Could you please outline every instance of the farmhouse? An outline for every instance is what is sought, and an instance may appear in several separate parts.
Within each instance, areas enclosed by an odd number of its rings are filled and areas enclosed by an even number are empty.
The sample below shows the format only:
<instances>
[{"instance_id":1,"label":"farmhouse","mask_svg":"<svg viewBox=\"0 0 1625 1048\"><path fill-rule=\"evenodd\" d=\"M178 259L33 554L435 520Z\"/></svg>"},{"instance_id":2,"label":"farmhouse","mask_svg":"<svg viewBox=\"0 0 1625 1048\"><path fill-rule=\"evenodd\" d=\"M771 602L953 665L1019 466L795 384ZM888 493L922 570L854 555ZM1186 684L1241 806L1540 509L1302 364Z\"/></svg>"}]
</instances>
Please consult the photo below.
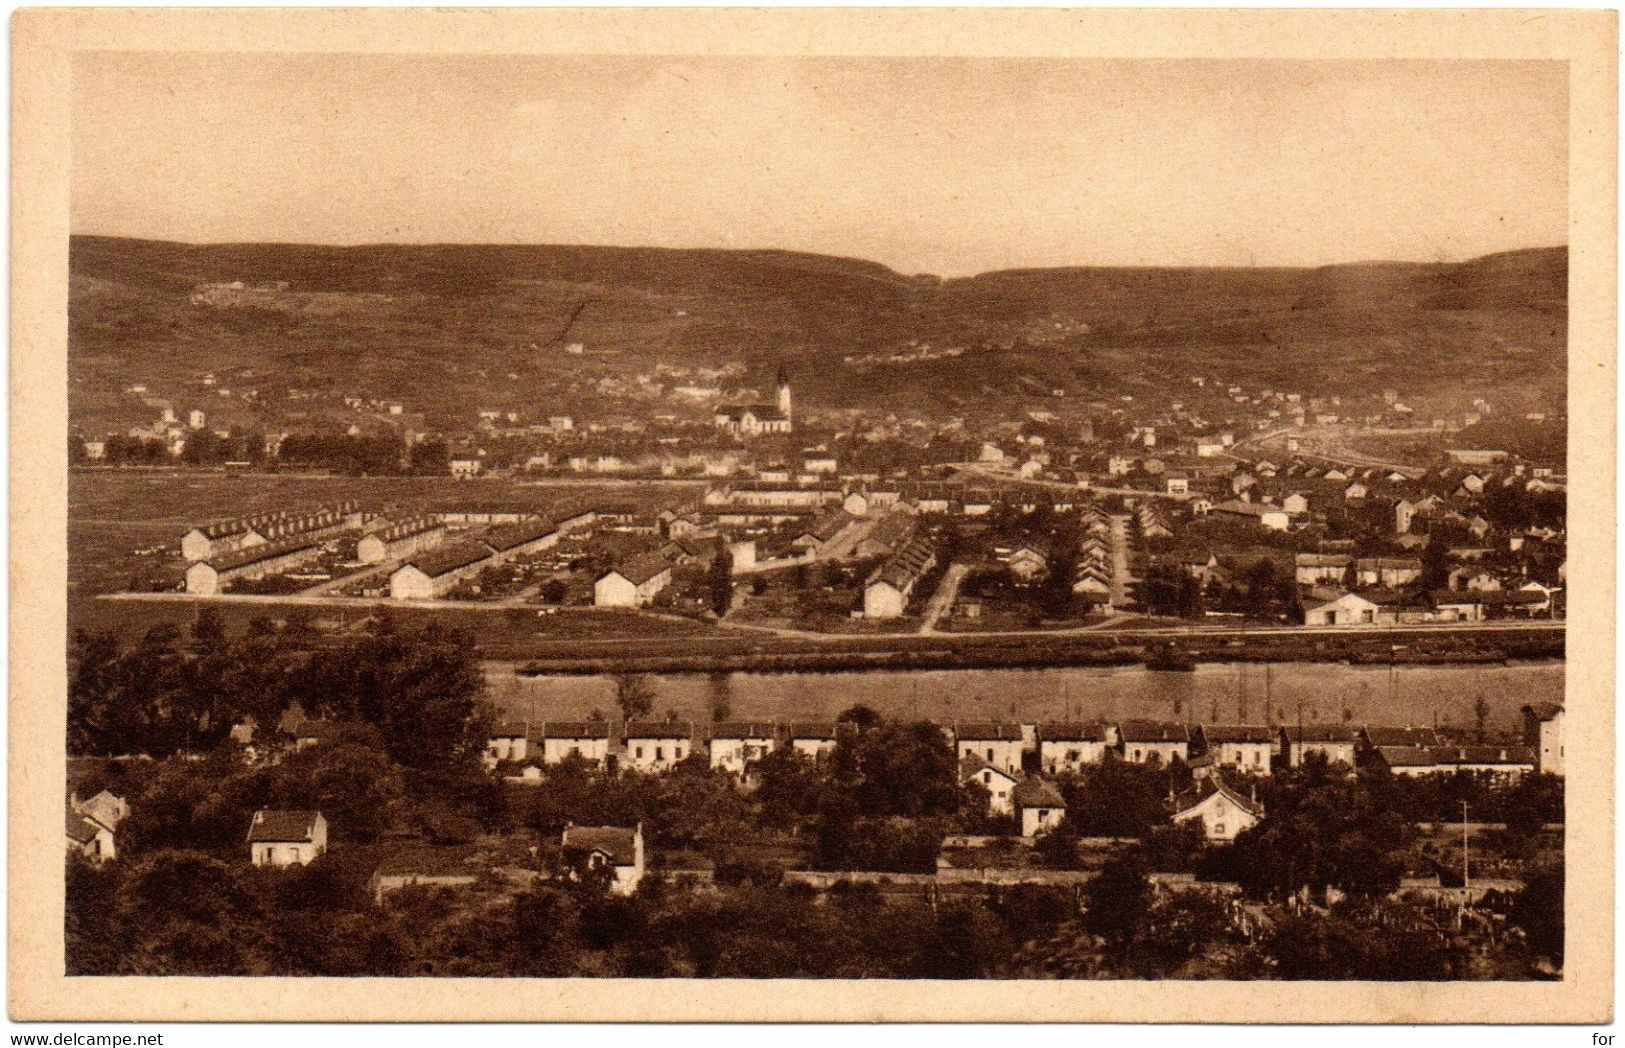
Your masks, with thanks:
<instances>
[{"instance_id":1,"label":"farmhouse","mask_svg":"<svg viewBox=\"0 0 1625 1048\"><path fill-rule=\"evenodd\" d=\"M601 575L594 583L594 605L601 607L640 607L648 604L671 582L671 565L665 558L654 552L642 554L620 564Z\"/></svg>"},{"instance_id":2,"label":"farmhouse","mask_svg":"<svg viewBox=\"0 0 1625 1048\"><path fill-rule=\"evenodd\" d=\"M479 542L461 541L448 545L443 545L409 559L390 575L390 597L397 600L440 598L464 579L476 575L489 565L492 556L490 548Z\"/></svg>"},{"instance_id":3,"label":"farmhouse","mask_svg":"<svg viewBox=\"0 0 1625 1048\"><path fill-rule=\"evenodd\" d=\"M294 566L319 554L322 546L314 540L296 538L288 540L248 546L229 553L223 553L207 561L196 561L187 568L185 576L186 592L196 595L210 596L222 592L230 581L242 579L256 579Z\"/></svg>"},{"instance_id":4,"label":"farmhouse","mask_svg":"<svg viewBox=\"0 0 1625 1048\"><path fill-rule=\"evenodd\" d=\"M1347 555L1336 554L1298 553L1295 558L1295 579L1301 585L1312 585L1324 582L1339 584L1345 582L1349 569L1353 563L1353 558Z\"/></svg>"},{"instance_id":5,"label":"farmhouse","mask_svg":"<svg viewBox=\"0 0 1625 1048\"><path fill-rule=\"evenodd\" d=\"M70 807L65 813L66 833L65 841L67 852L78 854L97 866L116 857L115 836L112 829Z\"/></svg>"},{"instance_id":6,"label":"farmhouse","mask_svg":"<svg viewBox=\"0 0 1625 1048\"><path fill-rule=\"evenodd\" d=\"M253 864L257 866L275 866L306 865L324 853L327 847L327 823L320 811L260 809L254 814L247 836Z\"/></svg>"}]
</instances>

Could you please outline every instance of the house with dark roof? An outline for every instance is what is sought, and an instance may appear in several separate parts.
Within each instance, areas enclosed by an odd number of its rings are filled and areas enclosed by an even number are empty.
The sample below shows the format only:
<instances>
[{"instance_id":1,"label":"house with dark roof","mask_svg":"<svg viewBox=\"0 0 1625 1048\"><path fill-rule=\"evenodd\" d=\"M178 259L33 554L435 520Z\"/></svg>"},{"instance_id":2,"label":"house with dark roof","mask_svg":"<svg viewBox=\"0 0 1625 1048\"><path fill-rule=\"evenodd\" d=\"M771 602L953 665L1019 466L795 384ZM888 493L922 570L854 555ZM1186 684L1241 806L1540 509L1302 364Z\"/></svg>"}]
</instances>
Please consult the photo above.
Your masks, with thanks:
<instances>
[{"instance_id":1,"label":"house with dark roof","mask_svg":"<svg viewBox=\"0 0 1625 1048\"><path fill-rule=\"evenodd\" d=\"M1112 727L1101 722L1081 723L1051 722L1038 727L1039 764L1046 774L1078 773L1085 765L1103 763L1107 749L1116 747L1116 737Z\"/></svg>"},{"instance_id":2,"label":"house with dark roof","mask_svg":"<svg viewBox=\"0 0 1625 1048\"><path fill-rule=\"evenodd\" d=\"M1021 771L1024 736L1021 725L1012 723L984 722L980 723L955 723L952 730L956 755L960 757L974 756L999 769L1014 774Z\"/></svg>"},{"instance_id":3,"label":"house with dark roof","mask_svg":"<svg viewBox=\"0 0 1625 1048\"><path fill-rule=\"evenodd\" d=\"M210 596L221 592L230 581L256 579L294 567L318 555L322 547L316 540L305 537L296 537L241 548L190 564L185 572L186 593L195 595Z\"/></svg>"},{"instance_id":4,"label":"house with dark roof","mask_svg":"<svg viewBox=\"0 0 1625 1048\"><path fill-rule=\"evenodd\" d=\"M911 595L918 581L935 566L937 559L934 543L922 536L909 541L870 574L864 590L864 617L871 619L887 619L901 617L906 609Z\"/></svg>"},{"instance_id":5,"label":"house with dark roof","mask_svg":"<svg viewBox=\"0 0 1625 1048\"><path fill-rule=\"evenodd\" d=\"M251 860L255 866L275 866L306 865L327 851L328 823L319 811L262 809L254 814L247 835Z\"/></svg>"},{"instance_id":6,"label":"house with dark roof","mask_svg":"<svg viewBox=\"0 0 1625 1048\"><path fill-rule=\"evenodd\" d=\"M601 607L640 607L649 604L672 580L672 564L658 552L646 552L623 561L598 577L594 584L594 605Z\"/></svg>"},{"instance_id":7,"label":"house with dark roof","mask_svg":"<svg viewBox=\"0 0 1625 1048\"><path fill-rule=\"evenodd\" d=\"M650 772L666 772L688 757L693 751L694 726L688 721L668 721L634 720L625 725L626 766L639 771Z\"/></svg>"},{"instance_id":8,"label":"house with dark roof","mask_svg":"<svg viewBox=\"0 0 1625 1048\"><path fill-rule=\"evenodd\" d=\"M72 854L78 854L90 862L98 865L116 858L116 846L114 830L92 817L70 806L65 813L67 851Z\"/></svg>"},{"instance_id":9,"label":"house with dark roof","mask_svg":"<svg viewBox=\"0 0 1625 1048\"><path fill-rule=\"evenodd\" d=\"M491 549L483 543L465 540L438 546L415 555L390 574L390 597L397 600L439 598L463 580L478 574L493 562Z\"/></svg>"},{"instance_id":10,"label":"house with dark roof","mask_svg":"<svg viewBox=\"0 0 1625 1048\"><path fill-rule=\"evenodd\" d=\"M959 780L961 787L973 782L982 786L988 793L988 815L1009 815L1013 813L1013 792L1020 781L1019 773L997 767L975 755L966 755L959 760Z\"/></svg>"},{"instance_id":11,"label":"house with dark roof","mask_svg":"<svg viewBox=\"0 0 1625 1048\"><path fill-rule=\"evenodd\" d=\"M294 739L295 751L299 752L330 740L338 731L339 725L335 722L322 719L304 718L293 724L289 730Z\"/></svg>"},{"instance_id":12,"label":"house with dark roof","mask_svg":"<svg viewBox=\"0 0 1625 1048\"><path fill-rule=\"evenodd\" d=\"M1191 734L1186 724L1131 719L1118 725L1117 732L1122 759L1134 763L1152 763L1169 764L1176 758L1182 761L1189 761Z\"/></svg>"},{"instance_id":13,"label":"house with dark roof","mask_svg":"<svg viewBox=\"0 0 1625 1048\"><path fill-rule=\"evenodd\" d=\"M1311 753L1322 753L1330 764L1343 764L1352 769L1357 765L1357 741L1354 729L1345 725L1322 724L1284 725L1280 727L1280 752L1289 767L1298 768Z\"/></svg>"},{"instance_id":14,"label":"house with dark roof","mask_svg":"<svg viewBox=\"0 0 1625 1048\"><path fill-rule=\"evenodd\" d=\"M1201 824L1205 838L1211 842L1230 842L1244 830L1254 826L1264 818L1264 807L1251 797L1244 796L1228 784L1217 774L1197 781L1190 790L1176 796L1173 800L1171 818L1174 823L1181 824L1196 821Z\"/></svg>"},{"instance_id":15,"label":"house with dark roof","mask_svg":"<svg viewBox=\"0 0 1625 1048\"><path fill-rule=\"evenodd\" d=\"M633 828L606 826L579 826L567 824L562 835L562 851L568 875L573 879L585 878L600 870L607 871L609 876L609 891L616 895L630 895L635 892L645 873L644 839L640 822Z\"/></svg>"},{"instance_id":16,"label":"house with dark roof","mask_svg":"<svg viewBox=\"0 0 1625 1048\"><path fill-rule=\"evenodd\" d=\"M838 743L837 725L833 722L792 722L786 727L785 736L790 747L797 753L814 760L822 759L833 753Z\"/></svg>"},{"instance_id":17,"label":"house with dark roof","mask_svg":"<svg viewBox=\"0 0 1625 1048\"><path fill-rule=\"evenodd\" d=\"M611 729L608 721L601 719L591 719L583 721L545 721L538 727L532 727L531 750L533 754L539 751L542 762L551 766L573 758L598 766L604 766L609 758L611 746Z\"/></svg>"},{"instance_id":18,"label":"house with dark roof","mask_svg":"<svg viewBox=\"0 0 1625 1048\"><path fill-rule=\"evenodd\" d=\"M1211 757L1215 767L1253 775L1269 775L1279 736L1268 725L1203 725L1196 728L1197 740L1204 755Z\"/></svg>"},{"instance_id":19,"label":"house with dark roof","mask_svg":"<svg viewBox=\"0 0 1625 1048\"><path fill-rule=\"evenodd\" d=\"M1020 821L1022 836L1031 838L1052 830L1064 820L1066 813L1065 800L1054 784L1036 777L1027 777L1017 783L1012 792L1012 803Z\"/></svg>"},{"instance_id":20,"label":"house with dark roof","mask_svg":"<svg viewBox=\"0 0 1625 1048\"><path fill-rule=\"evenodd\" d=\"M713 723L710 730L709 749L710 767L744 777L750 764L765 757L774 750L778 741L778 730L775 724L767 722L725 721Z\"/></svg>"}]
</instances>

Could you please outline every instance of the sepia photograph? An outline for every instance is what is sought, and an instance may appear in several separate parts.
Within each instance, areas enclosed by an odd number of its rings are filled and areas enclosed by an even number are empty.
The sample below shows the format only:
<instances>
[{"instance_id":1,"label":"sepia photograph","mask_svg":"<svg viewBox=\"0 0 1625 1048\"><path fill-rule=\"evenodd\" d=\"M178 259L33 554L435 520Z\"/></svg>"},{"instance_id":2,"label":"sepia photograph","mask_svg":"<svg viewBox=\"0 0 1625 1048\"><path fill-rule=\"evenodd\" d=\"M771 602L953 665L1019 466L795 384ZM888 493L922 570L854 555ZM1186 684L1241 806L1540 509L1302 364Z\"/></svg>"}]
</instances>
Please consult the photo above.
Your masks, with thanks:
<instances>
[{"instance_id":1,"label":"sepia photograph","mask_svg":"<svg viewBox=\"0 0 1625 1048\"><path fill-rule=\"evenodd\" d=\"M1492 985L1533 999L1575 984L1565 919L1576 835L1608 848L1594 874L1612 885L1612 549L1569 562L1570 523L1612 535L1613 225L1586 225L1607 344L1590 343L1606 431L1574 425L1575 67L1559 57L1293 56L647 50L142 46L76 46L60 65L61 287L45 316L65 384L54 444L12 445L15 520L20 457L62 455L59 614L24 624L57 666L29 698L57 740L29 766L66 811L65 862L50 854L58 985L185 977L414 980L395 997L450 980L656 981L674 991L714 981L1039 983ZM1568 666L1570 613L1598 639L1588 669ZM1577 23L1612 59L1613 16ZM1612 156L1588 184L1612 192Z\"/></svg>"}]
</instances>

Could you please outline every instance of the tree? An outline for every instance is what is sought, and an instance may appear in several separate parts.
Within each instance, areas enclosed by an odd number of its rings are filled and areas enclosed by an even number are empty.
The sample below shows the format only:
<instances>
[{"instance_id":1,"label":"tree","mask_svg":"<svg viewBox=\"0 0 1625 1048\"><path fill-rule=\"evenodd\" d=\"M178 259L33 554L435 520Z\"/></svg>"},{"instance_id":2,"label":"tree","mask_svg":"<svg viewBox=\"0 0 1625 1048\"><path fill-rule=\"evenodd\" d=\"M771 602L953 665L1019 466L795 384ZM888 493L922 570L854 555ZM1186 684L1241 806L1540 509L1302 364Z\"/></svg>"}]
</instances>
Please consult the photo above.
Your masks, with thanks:
<instances>
[{"instance_id":1,"label":"tree","mask_svg":"<svg viewBox=\"0 0 1625 1048\"><path fill-rule=\"evenodd\" d=\"M1486 738L1488 723L1491 709L1488 701L1481 693L1476 699L1473 706L1476 729L1476 742L1483 744Z\"/></svg>"},{"instance_id":2,"label":"tree","mask_svg":"<svg viewBox=\"0 0 1625 1048\"><path fill-rule=\"evenodd\" d=\"M653 709L656 693L652 679L647 674L624 673L614 676L617 704L624 720L629 721L648 716Z\"/></svg>"},{"instance_id":3,"label":"tree","mask_svg":"<svg viewBox=\"0 0 1625 1048\"><path fill-rule=\"evenodd\" d=\"M1133 939L1141 927L1150 909L1149 867L1140 848L1129 848L1114 855L1102 867L1097 876L1086 885L1084 892L1085 910L1081 921L1085 930L1119 946Z\"/></svg>"},{"instance_id":4,"label":"tree","mask_svg":"<svg viewBox=\"0 0 1625 1048\"><path fill-rule=\"evenodd\" d=\"M733 567L732 549L724 542L721 548L712 559L707 575L707 582L711 609L719 618L725 616L731 607L733 595L732 583Z\"/></svg>"},{"instance_id":5,"label":"tree","mask_svg":"<svg viewBox=\"0 0 1625 1048\"><path fill-rule=\"evenodd\" d=\"M1547 958L1560 969L1564 961L1564 919L1565 875L1562 865L1544 869L1531 877L1515 899L1509 916L1511 923L1522 929L1527 937L1531 948L1537 955Z\"/></svg>"}]
</instances>

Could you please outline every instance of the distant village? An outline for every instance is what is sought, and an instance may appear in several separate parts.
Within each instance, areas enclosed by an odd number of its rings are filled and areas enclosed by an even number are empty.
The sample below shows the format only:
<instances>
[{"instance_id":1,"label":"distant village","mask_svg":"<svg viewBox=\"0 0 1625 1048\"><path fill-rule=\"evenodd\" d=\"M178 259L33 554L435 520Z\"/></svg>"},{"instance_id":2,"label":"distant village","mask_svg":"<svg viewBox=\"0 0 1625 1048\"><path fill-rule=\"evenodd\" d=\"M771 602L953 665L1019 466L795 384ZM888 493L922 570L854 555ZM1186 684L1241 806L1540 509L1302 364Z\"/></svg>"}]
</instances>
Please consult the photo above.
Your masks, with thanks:
<instances>
[{"instance_id":1,"label":"distant village","mask_svg":"<svg viewBox=\"0 0 1625 1048\"><path fill-rule=\"evenodd\" d=\"M1153 617L1211 622L1363 626L1563 617L1565 598L1565 482L1558 465L1491 448L1447 446L1427 464L1363 462L1366 453L1312 446L1313 435L1379 433L1401 426L1409 409L1390 389L1355 417L1341 401L1224 386L1216 404L1248 408L1250 426L1228 411L1218 426L1208 381L1192 379L1194 402L1176 401L1147 421L1126 405L1069 429L1047 412L1031 412L1006 436L970 437L951 424L916 446L898 428L824 432L816 445L803 443L789 377L779 369L771 399L716 405L709 423L648 421L635 427L643 452L628 450L634 424L611 427L559 417L523 427L496 410L480 412L477 444L445 438L443 476L510 481L500 499L474 494L447 507L309 506L198 524L181 541L185 577L152 584L206 597L225 592L654 608L780 628L851 631L853 619L904 632L1003 630ZM240 444L242 437L208 430L202 409L192 409L184 426L169 408L139 440L159 443L172 460L199 439ZM559 476L601 479L593 497L531 499L524 483ZM341 438L281 434L259 449L289 469L288 453ZM1483 401L1458 421L1432 420L1428 430L1477 426L1493 409ZM616 485L671 483L654 497L618 500ZM109 462L109 440L84 440L84 463ZM407 427L401 466L430 438ZM400 414L402 405L356 402L356 410ZM523 452L485 447L524 436ZM234 458L210 468L249 467Z\"/></svg>"}]
</instances>

